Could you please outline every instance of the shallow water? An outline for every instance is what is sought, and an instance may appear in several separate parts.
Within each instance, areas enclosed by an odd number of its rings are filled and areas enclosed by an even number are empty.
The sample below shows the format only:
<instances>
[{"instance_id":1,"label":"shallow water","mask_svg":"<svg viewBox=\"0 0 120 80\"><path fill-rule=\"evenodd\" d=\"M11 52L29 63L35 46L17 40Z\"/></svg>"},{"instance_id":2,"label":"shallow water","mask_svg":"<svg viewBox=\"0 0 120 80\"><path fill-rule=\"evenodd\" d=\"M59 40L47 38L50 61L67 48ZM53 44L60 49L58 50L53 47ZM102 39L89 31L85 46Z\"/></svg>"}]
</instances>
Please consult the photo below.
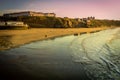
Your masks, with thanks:
<instances>
[{"instance_id":1,"label":"shallow water","mask_svg":"<svg viewBox=\"0 0 120 80\"><path fill-rule=\"evenodd\" d=\"M0 54L0 59L1 67L0 65L1 71L0 69L1 75L1 77L4 78L9 77L9 79L20 80L40 80L75 80L79 79L84 80L88 80L87 75L86 75L82 65L78 63L74 63L71 58L71 50L69 47L71 40L72 40L76 37L72 35L73 36L66 36L62 37L54 38L47 40L40 41L34 42L30 44L27 44L23 46L21 46L17 48L5 51L1 51ZM5 76L7 77L2 77Z\"/></svg>"},{"instance_id":2,"label":"shallow water","mask_svg":"<svg viewBox=\"0 0 120 80\"><path fill-rule=\"evenodd\" d=\"M32 80L37 80L35 79L42 80L120 80L120 44L119 46L120 40L120 28L116 28L118 29L111 29L90 34L86 34L75 36L73 35L55 38L41 41L34 42L30 44L27 44L23 46L9 50L0 52L0 64L1 64L0 68L1 68L0 72L0 77L4 79L9 78L8 80L10 79L19 80L27 80L25 79Z\"/></svg>"},{"instance_id":3,"label":"shallow water","mask_svg":"<svg viewBox=\"0 0 120 80\"><path fill-rule=\"evenodd\" d=\"M120 28L116 28L118 29L112 29L104 31L103 31L89 35L90 34L84 35L82 36L77 38L73 41L71 45L71 49L73 50L72 57L73 57L73 61L74 61L78 63L83 63L86 74L90 77L89 78L93 79L94 78L96 80L120 80L120 44L119 46L120 40ZM94 76L91 76L92 75Z\"/></svg>"}]
</instances>

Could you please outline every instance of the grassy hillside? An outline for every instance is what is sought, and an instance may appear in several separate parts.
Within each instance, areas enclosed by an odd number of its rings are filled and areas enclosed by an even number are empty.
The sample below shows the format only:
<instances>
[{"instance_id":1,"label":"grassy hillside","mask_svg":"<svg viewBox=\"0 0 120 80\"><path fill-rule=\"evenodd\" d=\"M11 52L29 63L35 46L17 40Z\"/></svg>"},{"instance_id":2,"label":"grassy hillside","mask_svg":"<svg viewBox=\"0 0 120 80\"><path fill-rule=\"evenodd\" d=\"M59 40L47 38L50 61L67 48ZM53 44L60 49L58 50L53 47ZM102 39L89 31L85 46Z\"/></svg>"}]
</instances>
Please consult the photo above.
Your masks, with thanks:
<instances>
[{"instance_id":1,"label":"grassy hillside","mask_svg":"<svg viewBox=\"0 0 120 80\"><path fill-rule=\"evenodd\" d=\"M113 27L114 26L119 27L120 25L120 21L116 20L91 20L89 24L88 22L88 27L105 27L103 26L109 27Z\"/></svg>"}]
</instances>

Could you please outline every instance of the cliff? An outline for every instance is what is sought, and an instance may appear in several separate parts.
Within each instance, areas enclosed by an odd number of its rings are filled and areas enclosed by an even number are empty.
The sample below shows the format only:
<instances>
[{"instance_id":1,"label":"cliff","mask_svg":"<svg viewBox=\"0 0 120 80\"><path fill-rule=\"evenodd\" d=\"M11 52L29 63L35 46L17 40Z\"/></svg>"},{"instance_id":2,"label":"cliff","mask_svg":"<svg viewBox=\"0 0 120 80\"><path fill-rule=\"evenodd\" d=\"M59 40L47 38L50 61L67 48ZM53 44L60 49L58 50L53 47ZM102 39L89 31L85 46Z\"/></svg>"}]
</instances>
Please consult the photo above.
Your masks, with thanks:
<instances>
[{"instance_id":1,"label":"cliff","mask_svg":"<svg viewBox=\"0 0 120 80\"><path fill-rule=\"evenodd\" d=\"M30 17L25 16L22 16L18 17L0 17L0 21L21 21L33 28L84 28L99 27L107 27L116 26L120 26L120 21L116 20L96 20L98 19L90 20L80 20L80 21L76 19L71 18L67 18L53 17L39 16L41 17L29 16Z\"/></svg>"}]
</instances>

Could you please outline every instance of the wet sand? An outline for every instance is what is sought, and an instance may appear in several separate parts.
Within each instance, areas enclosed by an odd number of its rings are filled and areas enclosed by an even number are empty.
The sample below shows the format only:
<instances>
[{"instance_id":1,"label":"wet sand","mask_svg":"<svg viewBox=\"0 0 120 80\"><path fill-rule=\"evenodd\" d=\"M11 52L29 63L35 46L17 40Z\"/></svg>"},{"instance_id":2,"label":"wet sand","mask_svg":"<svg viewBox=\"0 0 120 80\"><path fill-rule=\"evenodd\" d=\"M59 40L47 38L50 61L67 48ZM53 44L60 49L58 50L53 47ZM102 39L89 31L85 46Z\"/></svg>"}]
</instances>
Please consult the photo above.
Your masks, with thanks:
<instances>
[{"instance_id":1,"label":"wet sand","mask_svg":"<svg viewBox=\"0 0 120 80\"><path fill-rule=\"evenodd\" d=\"M33 29L23 30L0 30L0 50L3 50L8 49L22 45L35 41L42 40L55 37L60 36L73 34L77 34L84 33L84 32L88 33L92 32L107 29L105 28L70 28L64 29L56 28L58 29L48 28L39 28L41 29L31 28Z\"/></svg>"}]
</instances>

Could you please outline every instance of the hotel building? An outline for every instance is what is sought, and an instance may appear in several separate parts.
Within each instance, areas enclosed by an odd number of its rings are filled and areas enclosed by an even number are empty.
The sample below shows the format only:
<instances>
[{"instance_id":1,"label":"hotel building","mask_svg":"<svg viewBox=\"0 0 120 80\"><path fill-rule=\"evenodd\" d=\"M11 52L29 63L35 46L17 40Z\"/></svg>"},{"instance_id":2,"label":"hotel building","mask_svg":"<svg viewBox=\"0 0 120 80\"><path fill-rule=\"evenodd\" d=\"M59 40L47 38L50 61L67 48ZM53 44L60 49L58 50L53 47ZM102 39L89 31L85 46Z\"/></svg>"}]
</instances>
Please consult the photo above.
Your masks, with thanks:
<instances>
[{"instance_id":1,"label":"hotel building","mask_svg":"<svg viewBox=\"0 0 120 80\"><path fill-rule=\"evenodd\" d=\"M3 16L8 17L13 17L26 16L42 16L55 17L57 15L54 13L48 13L36 12L30 11L26 11L24 12L19 12L11 13L3 14Z\"/></svg>"}]
</instances>

